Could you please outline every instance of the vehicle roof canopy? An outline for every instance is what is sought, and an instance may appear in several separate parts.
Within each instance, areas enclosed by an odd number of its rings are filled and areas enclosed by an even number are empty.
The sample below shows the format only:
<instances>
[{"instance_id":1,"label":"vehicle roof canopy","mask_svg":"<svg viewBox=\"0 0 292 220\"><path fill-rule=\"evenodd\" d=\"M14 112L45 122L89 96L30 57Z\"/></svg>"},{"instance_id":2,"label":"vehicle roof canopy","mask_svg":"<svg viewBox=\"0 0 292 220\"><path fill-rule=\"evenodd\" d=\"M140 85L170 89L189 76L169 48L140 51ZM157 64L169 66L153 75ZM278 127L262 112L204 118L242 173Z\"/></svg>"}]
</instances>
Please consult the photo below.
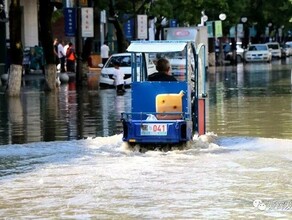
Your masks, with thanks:
<instances>
[{"instance_id":1,"label":"vehicle roof canopy","mask_svg":"<svg viewBox=\"0 0 292 220\"><path fill-rule=\"evenodd\" d=\"M149 53L154 52L152 53L167 52L178 52L184 50L184 49L188 42L186 41L133 41L129 46L127 49L128 52L142 52Z\"/></svg>"}]
</instances>

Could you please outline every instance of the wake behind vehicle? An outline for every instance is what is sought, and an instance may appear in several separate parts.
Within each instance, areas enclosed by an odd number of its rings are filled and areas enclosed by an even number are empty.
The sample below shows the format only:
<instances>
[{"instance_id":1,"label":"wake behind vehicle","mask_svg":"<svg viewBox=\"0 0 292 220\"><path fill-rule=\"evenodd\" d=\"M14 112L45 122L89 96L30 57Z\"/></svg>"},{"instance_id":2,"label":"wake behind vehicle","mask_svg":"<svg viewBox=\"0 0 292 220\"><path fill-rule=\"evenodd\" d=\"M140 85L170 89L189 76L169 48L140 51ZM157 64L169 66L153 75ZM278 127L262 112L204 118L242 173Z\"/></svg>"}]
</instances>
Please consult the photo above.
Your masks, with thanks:
<instances>
[{"instance_id":1,"label":"wake behind vehicle","mask_svg":"<svg viewBox=\"0 0 292 220\"><path fill-rule=\"evenodd\" d=\"M132 67L132 78L131 91L132 95L131 106L131 112L124 112L121 116L123 127L123 141L132 146L138 144L150 149L166 145L170 146L184 144L190 142L195 134L201 135L205 133L205 99L206 95L205 80L205 47L202 43L196 48L194 42L190 41L133 41L129 46L127 51L131 53ZM161 81L147 81L148 76L150 75L148 66L148 56L155 60L159 58L163 57L169 60L171 65L175 60L176 64L180 59L180 69L175 69L173 76L178 80L169 82ZM137 54L141 54L140 69L137 68Z\"/></svg>"}]
</instances>

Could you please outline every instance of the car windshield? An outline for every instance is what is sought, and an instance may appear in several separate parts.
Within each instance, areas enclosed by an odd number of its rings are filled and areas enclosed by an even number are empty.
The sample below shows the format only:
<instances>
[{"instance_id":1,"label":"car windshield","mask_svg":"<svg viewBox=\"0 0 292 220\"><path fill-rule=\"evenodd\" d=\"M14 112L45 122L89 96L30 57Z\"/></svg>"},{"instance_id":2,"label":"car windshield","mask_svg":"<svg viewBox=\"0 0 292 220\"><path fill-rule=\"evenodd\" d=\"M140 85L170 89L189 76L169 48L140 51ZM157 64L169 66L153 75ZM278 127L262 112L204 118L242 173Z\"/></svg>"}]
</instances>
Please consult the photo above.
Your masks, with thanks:
<instances>
[{"instance_id":1,"label":"car windshield","mask_svg":"<svg viewBox=\"0 0 292 220\"><path fill-rule=\"evenodd\" d=\"M249 51L260 51L267 50L267 47L264 45L252 45L249 47Z\"/></svg>"},{"instance_id":2,"label":"car windshield","mask_svg":"<svg viewBox=\"0 0 292 220\"><path fill-rule=\"evenodd\" d=\"M108 63L107 63L106 67L114 67L114 64L116 61L120 63L120 67L131 67L131 56L129 55L127 56L112 56ZM140 62L141 58L140 56L137 56L137 62L138 66L140 66Z\"/></svg>"},{"instance_id":3,"label":"car windshield","mask_svg":"<svg viewBox=\"0 0 292 220\"><path fill-rule=\"evenodd\" d=\"M272 49L279 49L279 45L275 44L268 44L268 47Z\"/></svg>"}]
</instances>

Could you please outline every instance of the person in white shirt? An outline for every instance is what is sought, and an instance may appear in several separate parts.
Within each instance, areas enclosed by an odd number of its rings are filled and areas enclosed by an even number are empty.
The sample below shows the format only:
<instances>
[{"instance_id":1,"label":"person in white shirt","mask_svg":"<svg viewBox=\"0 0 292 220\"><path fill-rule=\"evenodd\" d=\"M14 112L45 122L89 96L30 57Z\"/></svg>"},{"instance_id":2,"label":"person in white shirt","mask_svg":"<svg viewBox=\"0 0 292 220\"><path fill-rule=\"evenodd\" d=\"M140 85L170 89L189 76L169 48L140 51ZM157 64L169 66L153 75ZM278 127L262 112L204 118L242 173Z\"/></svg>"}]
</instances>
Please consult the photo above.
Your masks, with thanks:
<instances>
[{"instance_id":1,"label":"person in white shirt","mask_svg":"<svg viewBox=\"0 0 292 220\"><path fill-rule=\"evenodd\" d=\"M114 72L113 77L115 81L116 89L116 91L118 94L123 93L125 92L124 85L124 76L125 76L123 72L120 68L120 63L118 61L114 61Z\"/></svg>"},{"instance_id":2,"label":"person in white shirt","mask_svg":"<svg viewBox=\"0 0 292 220\"><path fill-rule=\"evenodd\" d=\"M102 63L104 66L109 57L110 48L108 47L107 42L103 42L105 43L101 46L101 53Z\"/></svg>"},{"instance_id":3,"label":"person in white shirt","mask_svg":"<svg viewBox=\"0 0 292 220\"><path fill-rule=\"evenodd\" d=\"M64 47L65 63L65 70L68 71L67 68L67 57L66 56L67 50L69 47L69 43L71 42L67 42Z\"/></svg>"},{"instance_id":4,"label":"person in white shirt","mask_svg":"<svg viewBox=\"0 0 292 220\"><path fill-rule=\"evenodd\" d=\"M60 62L61 66L61 70L59 71L64 72L65 72L65 56L63 44L65 42L61 41L60 42L58 45L58 55Z\"/></svg>"}]
</instances>

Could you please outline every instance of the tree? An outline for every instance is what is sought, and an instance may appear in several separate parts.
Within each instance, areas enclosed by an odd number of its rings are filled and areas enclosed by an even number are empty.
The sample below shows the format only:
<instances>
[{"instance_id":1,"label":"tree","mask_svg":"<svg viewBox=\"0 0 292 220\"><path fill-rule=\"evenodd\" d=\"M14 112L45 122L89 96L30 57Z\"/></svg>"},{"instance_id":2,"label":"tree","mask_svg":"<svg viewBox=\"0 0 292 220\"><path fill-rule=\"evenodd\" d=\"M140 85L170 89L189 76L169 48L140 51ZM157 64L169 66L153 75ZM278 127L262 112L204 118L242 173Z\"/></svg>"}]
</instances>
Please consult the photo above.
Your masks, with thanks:
<instances>
[{"instance_id":1,"label":"tree","mask_svg":"<svg viewBox=\"0 0 292 220\"><path fill-rule=\"evenodd\" d=\"M10 40L11 56L11 60L10 71L8 81L7 94L10 96L19 96L20 94L21 82L22 74L22 70L23 52L21 38L21 18L22 12L21 14L20 0L12 0L10 4L9 15Z\"/></svg>"},{"instance_id":2,"label":"tree","mask_svg":"<svg viewBox=\"0 0 292 220\"><path fill-rule=\"evenodd\" d=\"M55 56L53 50L54 50L53 46L52 27L51 21L54 8L55 5L52 4L50 0L39 0L39 20L40 24L39 26L40 40L44 51L45 63L44 74L45 72L46 88L44 89L51 91L55 91L56 89L56 80L57 72L55 62ZM60 6L62 5L57 5Z\"/></svg>"},{"instance_id":3,"label":"tree","mask_svg":"<svg viewBox=\"0 0 292 220\"><path fill-rule=\"evenodd\" d=\"M131 0L131 4L130 5L128 0L95 0L94 3L95 7L99 7L101 10L106 9L104 10L108 10L108 22L114 25L114 29L115 27L118 48L118 52L125 52L125 51L127 47L127 43L125 35L123 28L123 24L127 21L124 17L125 14L132 15L127 19L132 19L132 18L136 19L136 15L139 14L145 14L149 4L150 4L151 0Z\"/></svg>"}]
</instances>

